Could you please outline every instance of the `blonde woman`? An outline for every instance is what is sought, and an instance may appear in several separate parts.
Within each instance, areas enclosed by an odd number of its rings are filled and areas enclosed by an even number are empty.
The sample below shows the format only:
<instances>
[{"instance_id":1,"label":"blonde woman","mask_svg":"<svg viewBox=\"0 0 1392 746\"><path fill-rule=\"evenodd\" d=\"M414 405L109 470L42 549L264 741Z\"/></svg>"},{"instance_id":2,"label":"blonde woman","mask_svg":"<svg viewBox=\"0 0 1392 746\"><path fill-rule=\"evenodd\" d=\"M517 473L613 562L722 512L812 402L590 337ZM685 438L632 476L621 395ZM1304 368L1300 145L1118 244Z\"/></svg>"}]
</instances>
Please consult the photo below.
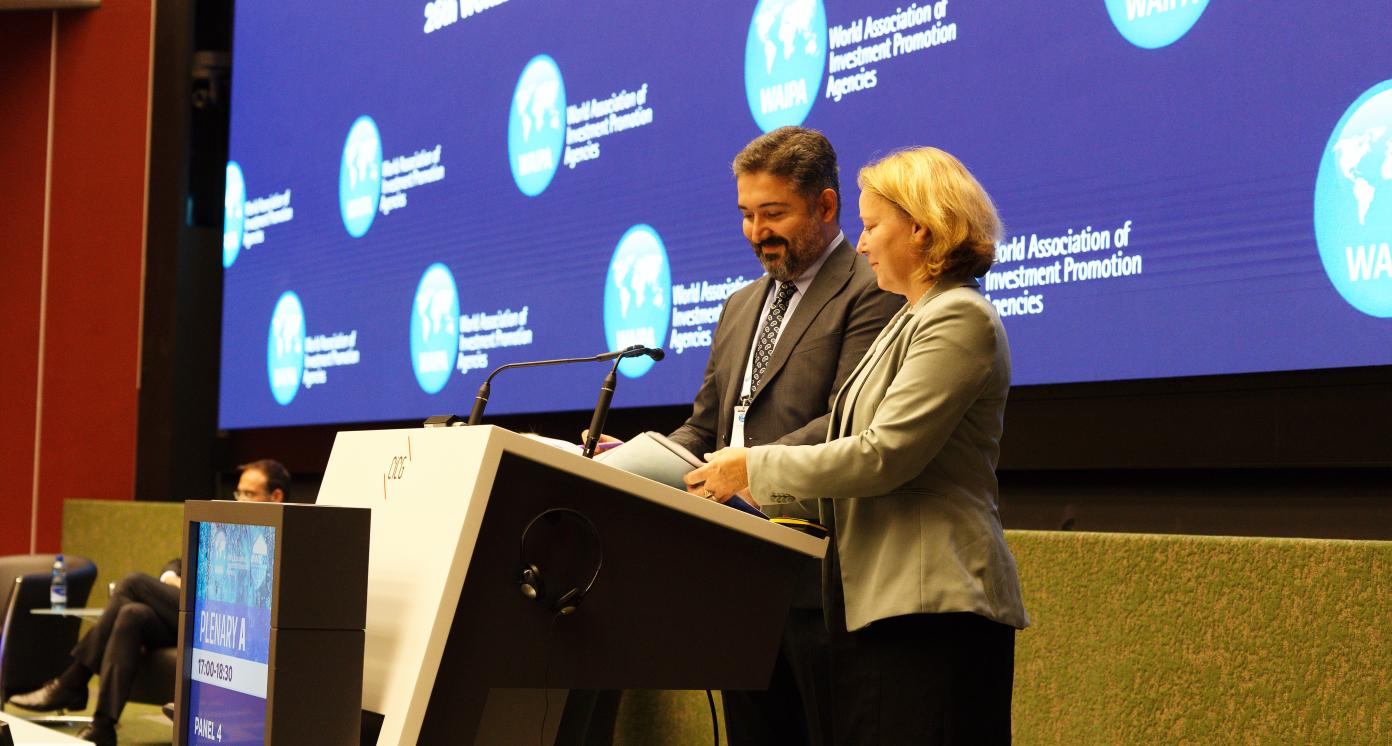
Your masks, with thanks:
<instances>
[{"instance_id":1,"label":"blonde woman","mask_svg":"<svg viewBox=\"0 0 1392 746\"><path fill-rule=\"evenodd\" d=\"M728 448L708 456L709 463L687 476L693 492L722 501L743 490L761 505L816 498L833 537L824 566L824 593L832 648L835 743L1009 743L1015 630L1028 626L1014 561L1003 539L995 474L1011 370L1009 349L1001 320L974 280L990 269L1001 227L991 199L958 159L934 147L899 151L861 169L858 179L863 230L857 246L875 272L879 287L908 299L837 393L825 444Z\"/></svg>"}]
</instances>

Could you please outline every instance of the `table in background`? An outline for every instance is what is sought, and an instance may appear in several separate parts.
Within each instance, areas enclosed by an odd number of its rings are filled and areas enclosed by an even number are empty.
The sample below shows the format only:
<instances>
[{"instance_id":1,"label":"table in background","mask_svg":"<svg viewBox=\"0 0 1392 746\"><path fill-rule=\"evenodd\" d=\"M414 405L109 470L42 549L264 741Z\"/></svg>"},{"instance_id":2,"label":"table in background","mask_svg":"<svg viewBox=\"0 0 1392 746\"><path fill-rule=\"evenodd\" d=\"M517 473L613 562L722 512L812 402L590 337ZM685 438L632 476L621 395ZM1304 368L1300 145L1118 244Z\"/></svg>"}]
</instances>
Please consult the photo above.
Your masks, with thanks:
<instances>
[{"instance_id":1,"label":"table in background","mask_svg":"<svg viewBox=\"0 0 1392 746\"><path fill-rule=\"evenodd\" d=\"M73 617L85 619L93 619L101 616L105 608L90 607L92 608L67 608L63 609L43 608L30 609L31 614L44 616L67 617Z\"/></svg>"}]
</instances>

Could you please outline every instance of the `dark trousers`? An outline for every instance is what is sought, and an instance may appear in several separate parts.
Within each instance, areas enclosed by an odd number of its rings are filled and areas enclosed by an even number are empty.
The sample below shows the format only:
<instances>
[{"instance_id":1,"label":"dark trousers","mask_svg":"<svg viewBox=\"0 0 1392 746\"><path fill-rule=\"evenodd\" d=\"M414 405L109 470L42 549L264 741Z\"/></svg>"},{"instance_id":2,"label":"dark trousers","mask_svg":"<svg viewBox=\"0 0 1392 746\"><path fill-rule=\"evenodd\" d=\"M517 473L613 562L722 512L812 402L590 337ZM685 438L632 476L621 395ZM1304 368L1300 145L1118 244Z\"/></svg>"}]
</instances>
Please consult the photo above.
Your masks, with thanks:
<instances>
[{"instance_id":1,"label":"dark trousers","mask_svg":"<svg viewBox=\"0 0 1392 746\"><path fill-rule=\"evenodd\" d=\"M118 720L128 698L143 650L177 645L177 629L179 590L146 574L135 573L117 583L110 600L94 628L79 641L72 654L74 659L100 676L96 713Z\"/></svg>"},{"instance_id":2,"label":"dark trousers","mask_svg":"<svg viewBox=\"0 0 1392 746\"><path fill-rule=\"evenodd\" d=\"M911 614L880 620L856 632L831 629L832 686L835 706L832 743L861 745L875 744L1010 744L1015 629L972 613Z\"/></svg>"},{"instance_id":3,"label":"dark trousers","mask_svg":"<svg viewBox=\"0 0 1392 746\"><path fill-rule=\"evenodd\" d=\"M553 746L608 746L613 743L615 726L623 690L588 690L572 689L568 693L555 741Z\"/></svg>"},{"instance_id":4,"label":"dark trousers","mask_svg":"<svg viewBox=\"0 0 1392 746\"><path fill-rule=\"evenodd\" d=\"M790 610L769 688L763 691L722 691L722 700L730 746L754 746L762 744L810 744L820 746L829 742L832 708L827 629L822 609L794 608Z\"/></svg>"}]
</instances>

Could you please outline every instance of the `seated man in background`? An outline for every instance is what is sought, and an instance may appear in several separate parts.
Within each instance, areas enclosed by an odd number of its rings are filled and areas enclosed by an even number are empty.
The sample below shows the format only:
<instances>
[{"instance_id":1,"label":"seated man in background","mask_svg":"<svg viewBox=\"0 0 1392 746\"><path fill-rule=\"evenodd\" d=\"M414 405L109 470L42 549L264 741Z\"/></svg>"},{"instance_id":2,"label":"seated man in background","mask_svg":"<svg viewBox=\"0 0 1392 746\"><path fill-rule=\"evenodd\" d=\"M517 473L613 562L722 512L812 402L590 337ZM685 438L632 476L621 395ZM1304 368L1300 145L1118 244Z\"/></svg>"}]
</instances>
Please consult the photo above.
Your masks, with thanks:
<instances>
[{"instance_id":1,"label":"seated man in background","mask_svg":"<svg viewBox=\"0 0 1392 746\"><path fill-rule=\"evenodd\" d=\"M178 637L179 590L181 583L181 560L176 558L167 565L158 579L143 573L134 573L117 582L103 613L92 630L79 641L72 654L74 661L62 674L35 691L11 697L9 703L34 711L81 710L87 706L89 680L95 673L100 675L98 699L92 723L79 732L78 738L105 746L116 744L115 725L126 703L143 650L176 646ZM239 467L241 472L234 496L238 501L285 502L289 488L290 475L283 465L274 460L262 459Z\"/></svg>"}]
</instances>

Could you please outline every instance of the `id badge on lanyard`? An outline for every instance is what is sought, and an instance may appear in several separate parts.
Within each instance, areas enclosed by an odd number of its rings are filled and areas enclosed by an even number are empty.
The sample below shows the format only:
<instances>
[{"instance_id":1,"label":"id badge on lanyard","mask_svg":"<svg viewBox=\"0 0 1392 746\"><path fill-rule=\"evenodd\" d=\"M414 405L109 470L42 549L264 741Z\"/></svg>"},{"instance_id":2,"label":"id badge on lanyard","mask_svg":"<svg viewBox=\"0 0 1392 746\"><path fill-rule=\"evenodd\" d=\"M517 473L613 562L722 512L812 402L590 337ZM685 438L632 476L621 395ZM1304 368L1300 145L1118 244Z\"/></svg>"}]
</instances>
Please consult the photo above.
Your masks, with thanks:
<instances>
[{"instance_id":1,"label":"id badge on lanyard","mask_svg":"<svg viewBox=\"0 0 1392 746\"><path fill-rule=\"evenodd\" d=\"M733 414L732 429L729 443L730 447L743 447L745 437L744 433L746 416L749 409L748 405L739 405L734 407Z\"/></svg>"}]
</instances>

